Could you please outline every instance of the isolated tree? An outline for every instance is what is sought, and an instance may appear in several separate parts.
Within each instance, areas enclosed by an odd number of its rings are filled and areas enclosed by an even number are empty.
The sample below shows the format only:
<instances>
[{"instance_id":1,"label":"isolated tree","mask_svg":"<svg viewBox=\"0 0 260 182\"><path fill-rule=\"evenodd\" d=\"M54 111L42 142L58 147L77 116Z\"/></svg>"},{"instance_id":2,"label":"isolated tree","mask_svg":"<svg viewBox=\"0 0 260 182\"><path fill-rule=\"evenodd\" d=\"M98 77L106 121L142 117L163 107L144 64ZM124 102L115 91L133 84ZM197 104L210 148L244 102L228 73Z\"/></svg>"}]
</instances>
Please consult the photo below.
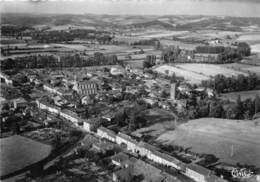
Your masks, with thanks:
<instances>
[{"instance_id":1,"label":"isolated tree","mask_svg":"<svg viewBox=\"0 0 260 182\"><path fill-rule=\"evenodd\" d=\"M241 96L239 94L236 101L236 112L237 110L236 117L238 119L243 119L243 104L241 100Z\"/></svg>"},{"instance_id":2,"label":"isolated tree","mask_svg":"<svg viewBox=\"0 0 260 182\"><path fill-rule=\"evenodd\" d=\"M255 106L255 113L256 113L260 112L260 99L258 93L255 97L255 102L254 100Z\"/></svg>"}]
</instances>

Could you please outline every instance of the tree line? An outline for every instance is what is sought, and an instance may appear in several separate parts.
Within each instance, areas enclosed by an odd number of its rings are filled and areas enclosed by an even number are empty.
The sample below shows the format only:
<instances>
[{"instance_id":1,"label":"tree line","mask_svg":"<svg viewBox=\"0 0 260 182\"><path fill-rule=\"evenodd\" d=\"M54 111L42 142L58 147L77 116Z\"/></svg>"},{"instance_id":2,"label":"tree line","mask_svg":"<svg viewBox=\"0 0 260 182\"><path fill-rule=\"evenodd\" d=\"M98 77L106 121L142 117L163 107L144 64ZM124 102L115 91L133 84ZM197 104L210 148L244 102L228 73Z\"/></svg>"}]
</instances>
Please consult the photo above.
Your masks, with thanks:
<instances>
[{"instance_id":1,"label":"tree line","mask_svg":"<svg viewBox=\"0 0 260 182\"><path fill-rule=\"evenodd\" d=\"M240 96L239 94L235 103L229 101L225 101L214 99L209 100L208 98L197 100L191 97L188 100L189 103L186 110L182 113L180 113L181 118L182 117L187 117L187 119L195 119L205 117L223 118L226 119L239 119L243 120L244 119L248 120L253 118L253 117L256 113L260 112L260 100L259 95L256 95L254 99L250 99L250 98L243 100L242 101Z\"/></svg>"},{"instance_id":2,"label":"tree line","mask_svg":"<svg viewBox=\"0 0 260 182\"><path fill-rule=\"evenodd\" d=\"M243 91L260 89L260 77L255 74L256 73L251 74L251 73L247 76L241 74L236 77L235 76L231 77L227 77L223 75L220 74L215 76L213 79L202 81L202 86L214 89L219 93L223 93L239 91Z\"/></svg>"},{"instance_id":3,"label":"tree line","mask_svg":"<svg viewBox=\"0 0 260 182\"><path fill-rule=\"evenodd\" d=\"M3 70L14 69L35 68L48 68L75 67L94 66L109 65L120 64L122 63L118 60L116 55L104 55L103 53L97 52L92 56L81 56L78 54L68 55L64 55L59 58L61 59L58 59L58 57L51 55L34 55L22 57L4 59L1 63L1 69Z\"/></svg>"},{"instance_id":4,"label":"tree line","mask_svg":"<svg viewBox=\"0 0 260 182\"><path fill-rule=\"evenodd\" d=\"M236 45L232 47L216 46L197 46L194 51L186 50L181 50L178 46L176 47L168 47L163 49L161 57L166 63L177 62L198 62L217 63L221 64L225 63L229 63L241 60L242 58L246 56L250 56L251 52L250 46L246 43L244 42L243 42L235 44ZM196 54L201 54L205 58L201 60L200 60L196 58ZM216 58L212 56L210 56L214 54L219 54Z\"/></svg>"}]
</instances>

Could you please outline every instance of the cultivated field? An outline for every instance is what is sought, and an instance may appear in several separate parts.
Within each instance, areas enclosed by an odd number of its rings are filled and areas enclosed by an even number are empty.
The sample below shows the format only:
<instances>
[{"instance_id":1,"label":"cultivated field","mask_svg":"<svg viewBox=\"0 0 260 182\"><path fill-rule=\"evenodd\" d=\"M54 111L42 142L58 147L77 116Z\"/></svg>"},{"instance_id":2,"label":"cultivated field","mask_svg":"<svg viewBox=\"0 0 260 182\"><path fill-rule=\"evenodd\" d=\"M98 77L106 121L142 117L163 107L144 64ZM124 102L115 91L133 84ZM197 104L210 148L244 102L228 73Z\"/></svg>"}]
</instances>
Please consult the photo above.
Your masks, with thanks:
<instances>
[{"instance_id":1,"label":"cultivated field","mask_svg":"<svg viewBox=\"0 0 260 182\"><path fill-rule=\"evenodd\" d=\"M146 33L144 35L140 35L139 37L146 38L159 38L163 37L176 36L188 33L188 31L163 31L165 32L159 31L161 32Z\"/></svg>"},{"instance_id":2,"label":"cultivated field","mask_svg":"<svg viewBox=\"0 0 260 182\"><path fill-rule=\"evenodd\" d=\"M203 80L207 80L210 79L209 77L201 74L196 73L183 69L168 65L163 65L156 68L155 67L155 71L160 72L158 73L166 74L167 70L169 73L169 75L176 74L176 76L183 77L188 82L192 84L198 84L202 82Z\"/></svg>"},{"instance_id":3,"label":"cultivated field","mask_svg":"<svg viewBox=\"0 0 260 182\"><path fill-rule=\"evenodd\" d=\"M37 162L45 158L50 154L52 147L48 145L40 143L30 139L17 135L6 138L4 138L0 139L1 144L0 157L1 164L0 167L0 176L3 176L24 168L25 167Z\"/></svg>"},{"instance_id":4,"label":"cultivated field","mask_svg":"<svg viewBox=\"0 0 260 182\"><path fill-rule=\"evenodd\" d=\"M260 44L253 44L255 45L251 45L251 52L256 53L260 53Z\"/></svg>"},{"instance_id":5,"label":"cultivated field","mask_svg":"<svg viewBox=\"0 0 260 182\"><path fill-rule=\"evenodd\" d=\"M215 76L219 74L222 74L228 77L235 76L239 76L237 75L242 74L246 75L246 73L239 71L238 71L231 69L222 67L218 65L206 64L176 64L176 67L178 67L186 70L189 71L200 74L200 75L209 76L207 77Z\"/></svg>"},{"instance_id":6,"label":"cultivated field","mask_svg":"<svg viewBox=\"0 0 260 182\"><path fill-rule=\"evenodd\" d=\"M258 75L260 75L260 66L256 66L252 67L247 67L243 68L243 70L248 71L252 73L254 73Z\"/></svg>"},{"instance_id":7,"label":"cultivated field","mask_svg":"<svg viewBox=\"0 0 260 182\"><path fill-rule=\"evenodd\" d=\"M192 151L200 153L214 154L223 162L234 164L238 163L255 165L260 168L260 120L250 121L242 121L211 118L202 118L200 119L192 120L187 123L181 125L175 130L168 131L164 133L157 138L157 141L169 144L180 145L187 148L190 147ZM254 124L258 121L258 125Z\"/></svg>"},{"instance_id":8,"label":"cultivated field","mask_svg":"<svg viewBox=\"0 0 260 182\"><path fill-rule=\"evenodd\" d=\"M229 93L221 94L221 98L226 100L229 99L230 101L234 101L234 103L237 99L238 95L240 95L241 99L241 100L245 100L249 98L254 99L257 94L260 96L260 90L252 90L250 91L245 91L237 92L233 92Z\"/></svg>"},{"instance_id":9,"label":"cultivated field","mask_svg":"<svg viewBox=\"0 0 260 182\"><path fill-rule=\"evenodd\" d=\"M237 63L233 63L220 65L221 67L231 69L236 70L240 72L249 73L254 73L260 76L260 60L254 59L251 60L247 59L248 60L244 59L246 60L242 60L243 64Z\"/></svg>"},{"instance_id":10,"label":"cultivated field","mask_svg":"<svg viewBox=\"0 0 260 182\"><path fill-rule=\"evenodd\" d=\"M163 39L160 41L162 45L171 46L178 46L183 49L194 50L197 46L201 46L202 44L195 43L193 44L185 43L180 41L170 40L165 40Z\"/></svg>"}]
</instances>

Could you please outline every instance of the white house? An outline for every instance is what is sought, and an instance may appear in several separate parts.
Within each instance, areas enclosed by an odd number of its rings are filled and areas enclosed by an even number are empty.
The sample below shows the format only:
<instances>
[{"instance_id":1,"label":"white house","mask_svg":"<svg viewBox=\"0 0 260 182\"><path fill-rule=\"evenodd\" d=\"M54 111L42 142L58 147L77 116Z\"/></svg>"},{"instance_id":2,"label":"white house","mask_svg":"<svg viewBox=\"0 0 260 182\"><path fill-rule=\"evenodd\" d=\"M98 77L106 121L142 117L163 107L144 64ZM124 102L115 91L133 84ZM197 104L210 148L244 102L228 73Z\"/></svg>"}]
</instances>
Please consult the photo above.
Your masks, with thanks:
<instances>
[{"instance_id":1,"label":"white house","mask_svg":"<svg viewBox=\"0 0 260 182\"><path fill-rule=\"evenodd\" d=\"M129 136L125 134L121 133L119 133L116 137L116 143L120 145L123 144L125 144L127 147L127 149L133 151L131 152L136 152L138 142L137 144L137 141L136 141Z\"/></svg>"},{"instance_id":2,"label":"white house","mask_svg":"<svg viewBox=\"0 0 260 182\"><path fill-rule=\"evenodd\" d=\"M77 115L78 114L74 112L67 109L65 109L60 112L60 116L61 116L66 119L74 123L75 124L79 124L77 123L81 120L80 119Z\"/></svg>"},{"instance_id":3,"label":"white house","mask_svg":"<svg viewBox=\"0 0 260 182\"><path fill-rule=\"evenodd\" d=\"M186 170L185 173L187 176L193 179L198 182L207 182L206 178L210 176L211 175L211 171L210 170L196 164L190 163L192 164L187 164Z\"/></svg>"},{"instance_id":4,"label":"white house","mask_svg":"<svg viewBox=\"0 0 260 182\"><path fill-rule=\"evenodd\" d=\"M101 137L101 138L105 138L112 142L116 142L116 135L113 131L101 126L101 128L100 126L97 130L97 135Z\"/></svg>"},{"instance_id":5,"label":"white house","mask_svg":"<svg viewBox=\"0 0 260 182\"><path fill-rule=\"evenodd\" d=\"M91 123L86 120L84 120L83 123L83 129L88 132L91 132L92 128Z\"/></svg>"}]
</instances>

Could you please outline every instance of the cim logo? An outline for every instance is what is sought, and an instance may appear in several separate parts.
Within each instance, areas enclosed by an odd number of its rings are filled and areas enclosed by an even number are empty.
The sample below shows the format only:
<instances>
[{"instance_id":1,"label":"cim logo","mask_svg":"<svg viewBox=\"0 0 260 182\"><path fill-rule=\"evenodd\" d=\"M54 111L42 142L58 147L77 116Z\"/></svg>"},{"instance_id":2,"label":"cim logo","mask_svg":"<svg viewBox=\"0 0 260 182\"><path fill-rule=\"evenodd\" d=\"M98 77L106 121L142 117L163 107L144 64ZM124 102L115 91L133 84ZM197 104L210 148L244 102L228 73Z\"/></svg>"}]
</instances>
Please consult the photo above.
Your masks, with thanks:
<instances>
[{"instance_id":1,"label":"cim logo","mask_svg":"<svg viewBox=\"0 0 260 182\"><path fill-rule=\"evenodd\" d=\"M233 177L236 178L249 178L253 176L254 175L252 171L245 169L247 168L236 169L238 168L233 168L232 172L231 172Z\"/></svg>"}]
</instances>

